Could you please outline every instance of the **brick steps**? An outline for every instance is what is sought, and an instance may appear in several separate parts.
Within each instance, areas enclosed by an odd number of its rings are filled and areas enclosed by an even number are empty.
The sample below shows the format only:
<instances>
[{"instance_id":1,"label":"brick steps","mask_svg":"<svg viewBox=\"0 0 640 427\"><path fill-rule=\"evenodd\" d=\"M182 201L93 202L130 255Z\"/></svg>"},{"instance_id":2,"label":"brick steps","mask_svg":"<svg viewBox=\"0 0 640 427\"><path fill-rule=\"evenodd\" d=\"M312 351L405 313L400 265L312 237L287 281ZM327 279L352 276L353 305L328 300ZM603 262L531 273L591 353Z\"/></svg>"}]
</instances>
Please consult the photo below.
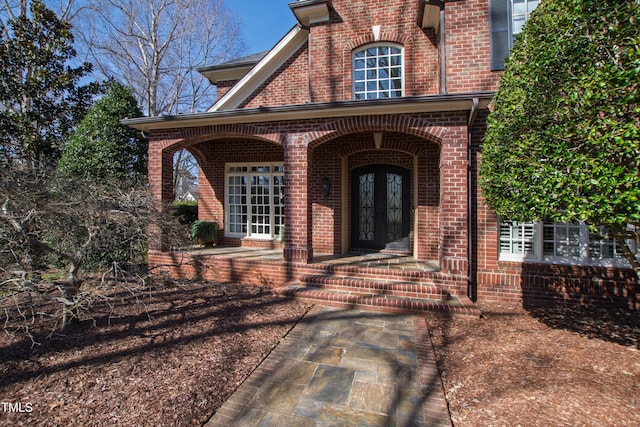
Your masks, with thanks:
<instances>
[{"instance_id":1,"label":"brick steps","mask_svg":"<svg viewBox=\"0 0 640 427\"><path fill-rule=\"evenodd\" d=\"M310 275L304 277L302 281L290 282L284 287L275 289L276 293L304 301L330 306L402 314L412 314L417 315L431 313L453 314L478 318L481 312L468 298L449 294L446 289L440 286L419 283L408 281L392 281L364 277L360 278L326 275Z\"/></svg>"},{"instance_id":2,"label":"brick steps","mask_svg":"<svg viewBox=\"0 0 640 427\"><path fill-rule=\"evenodd\" d=\"M444 288L439 286L428 284L422 284L411 281L386 281L380 280L324 275L312 275L304 277L304 282L306 286L327 290L340 290L350 292L402 297L426 299L438 301L447 301L450 296Z\"/></svg>"}]
</instances>

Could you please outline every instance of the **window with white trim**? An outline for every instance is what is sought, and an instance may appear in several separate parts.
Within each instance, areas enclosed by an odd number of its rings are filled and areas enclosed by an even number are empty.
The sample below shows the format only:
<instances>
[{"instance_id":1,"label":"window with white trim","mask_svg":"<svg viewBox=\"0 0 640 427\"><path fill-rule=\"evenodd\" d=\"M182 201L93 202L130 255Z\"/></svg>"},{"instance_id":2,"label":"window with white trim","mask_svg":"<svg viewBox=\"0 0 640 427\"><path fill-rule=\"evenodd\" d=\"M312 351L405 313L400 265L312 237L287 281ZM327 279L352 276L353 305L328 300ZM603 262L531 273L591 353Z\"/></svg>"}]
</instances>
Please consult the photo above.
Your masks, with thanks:
<instances>
[{"instance_id":1,"label":"window with white trim","mask_svg":"<svg viewBox=\"0 0 640 427\"><path fill-rule=\"evenodd\" d=\"M492 70L499 70L504 69L504 62L514 44L517 37L522 31L525 22L529 19L530 15L539 4L541 0L490 0L490 7L491 33L491 66Z\"/></svg>"},{"instance_id":2,"label":"window with white trim","mask_svg":"<svg viewBox=\"0 0 640 427\"><path fill-rule=\"evenodd\" d=\"M534 245L535 223L530 223L502 222L500 225L500 235L499 237L500 253L521 256L530 255L534 253Z\"/></svg>"},{"instance_id":3,"label":"window with white trim","mask_svg":"<svg viewBox=\"0 0 640 427\"><path fill-rule=\"evenodd\" d=\"M609 237L605 227L600 227L597 234L591 233L586 225L582 223L523 223L508 221L502 221L499 226L499 254L500 260L513 261L521 261L525 260L575 264L586 264L624 266L627 262L620 247L613 238ZM640 257L640 244L634 240L627 240L630 249Z\"/></svg>"},{"instance_id":4,"label":"window with white trim","mask_svg":"<svg viewBox=\"0 0 640 427\"><path fill-rule=\"evenodd\" d=\"M374 44L354 51L353 56L353 99L358 100L403 97L403 49L400 45L384 44Z\"/></svg>"},{"instance_id":5,"label":"window with white trim","mask_svg":"<svg viewBox=\"0 0 640 427\"><path fill-rule=\"evenodd\" d=\"M276 238L280 234L280 229L284 224L284 167L282 163L270 164L254 163L256 164L227 164L225 178L226 186L225 213L225 235L233 237Z\"/></svg>"}]
</instances>

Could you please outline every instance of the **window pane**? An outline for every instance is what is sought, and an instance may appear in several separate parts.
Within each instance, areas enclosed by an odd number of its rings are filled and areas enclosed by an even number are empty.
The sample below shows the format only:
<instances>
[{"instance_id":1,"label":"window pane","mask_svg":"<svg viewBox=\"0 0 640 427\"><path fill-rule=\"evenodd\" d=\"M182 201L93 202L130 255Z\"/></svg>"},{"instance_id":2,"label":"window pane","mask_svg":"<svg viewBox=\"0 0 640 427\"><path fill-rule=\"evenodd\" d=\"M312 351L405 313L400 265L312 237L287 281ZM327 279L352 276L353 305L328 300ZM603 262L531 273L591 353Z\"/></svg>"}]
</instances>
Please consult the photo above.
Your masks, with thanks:
<instances>
[{"instance_id":1,"label":"window pane","mask_svg":"<svg viewBox=\"0 0 640 427\"><path fill-rule=\"evenodd\" d=\"M526 20L524 16L520 16L522 17L514 17L513 24L513 34L516 35L521 33L522 31L522 27L523 27Z\"/></svg>"},{"instance_id":2,"label":"window pane","mask_svg":"<svg viewBox=\"0 0 640 427\"><path fill-rule=\"evenodd\" d=\"M387 46L372 46L354 53L353 95L354 99L371 99L395 97L402 96L402 49L397 47ZM359 59L363 57L367 59Z\"/></svg>"},{"instance_id":3,"label":"window pane","mask_svg":"<svg viewBox=\"0 0 640 427\"><path fill-rule=\"evenodd\" d=\"M534 246L534 238L535 224L531 223L503 222L500 225L499 233L500 245L500 253L504 255L512 254L513 255L520 255L533 254Z\"/></svg>"},{"instance_id":4,"label":"window pane","mask_svg":"<svg viewBox=\"0 0 640 427\"><path fill-rule=\"evenodd\" d=\"M526 4L525 0L513 0L513 15L522 15L526 14Z\"/></svg>"},{"instance_id":5,"label":"window pane","mask_svg":"<svg viewBox=\"0 0 640 427\"><path fill-rule=\"evenodd\" d=\"M226 230L232 234L245 235L252 234L269 237L275 237L273 231L276 225L284 224L284 165L255 164L246 166L234 166L228 168L229 174L227 178L227 201L226 205L227 215Z\"/></svg>"},{"instance_id":6,"label":"window pane","mask_svg":"<svg viewBox=\"0 0 640 427\"><path fill-rule=\"evenodd\" d=\"M582 258L582 250L580 245L581 241L581 230L579 224L564 224L544 223L544 255L554 257L554 256L561 257Z\"/></svg>"},{"instance_id":7,"label":"window pane","mask_svg":"<svg viewBox=\"0 0 640 427\"><path fill-rule=\"evenodd\" d=\"M602 237L607 236L608 232L607 227L599 227L599 234L589 233L589 257L593 259L607 259L622 258L622 251L620 247L613 238Z\"/></svg>"}]
</instances>

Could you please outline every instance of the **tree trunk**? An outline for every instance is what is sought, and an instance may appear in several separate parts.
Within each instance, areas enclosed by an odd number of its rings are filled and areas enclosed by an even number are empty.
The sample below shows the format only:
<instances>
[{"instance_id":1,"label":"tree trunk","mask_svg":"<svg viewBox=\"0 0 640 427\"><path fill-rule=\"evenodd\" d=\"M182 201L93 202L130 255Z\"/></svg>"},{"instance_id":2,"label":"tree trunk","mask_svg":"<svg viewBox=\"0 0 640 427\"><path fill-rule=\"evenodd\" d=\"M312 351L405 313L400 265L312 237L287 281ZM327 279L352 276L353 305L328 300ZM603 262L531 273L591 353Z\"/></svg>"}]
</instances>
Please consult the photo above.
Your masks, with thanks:
<instances>
[{"instance_id":1,"label":"tree trunk","mask_svg":"<svg viewBox=\"0 0 640 427\"><path fill-rule=\"evenodd\" d=\"M62 292L62 319L61 330L63 331L67 330L69 326L79 322L79 311L76 299L76 296L79 292L82 281L78 276L79 266L79 261L78 263L74 263L70 269L67 281L59 283L59 286Z\"/></svg>"}]
</instances>

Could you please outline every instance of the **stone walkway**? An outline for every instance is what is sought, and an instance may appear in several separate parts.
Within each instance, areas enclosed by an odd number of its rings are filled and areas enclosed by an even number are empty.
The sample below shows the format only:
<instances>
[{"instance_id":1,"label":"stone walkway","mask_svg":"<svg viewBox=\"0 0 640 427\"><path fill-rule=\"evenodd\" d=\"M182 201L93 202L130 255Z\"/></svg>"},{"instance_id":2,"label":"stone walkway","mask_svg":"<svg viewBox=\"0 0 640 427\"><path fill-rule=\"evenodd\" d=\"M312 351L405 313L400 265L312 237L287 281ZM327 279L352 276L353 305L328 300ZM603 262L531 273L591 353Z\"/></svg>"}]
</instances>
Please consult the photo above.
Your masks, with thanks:
<instances>
[{"instance_id":1,"label":"stone walkway","mask_svg":"<svg viewBox=\"0 0 640 427\"><path fill-rule=\"evenodd\" d=\"M315 306L285 338L207 423L205 427L224 426L260 427L277 426L452 426L424 317L401 316L353 310L335 309Z\"/></svg>"}]
</instances>

